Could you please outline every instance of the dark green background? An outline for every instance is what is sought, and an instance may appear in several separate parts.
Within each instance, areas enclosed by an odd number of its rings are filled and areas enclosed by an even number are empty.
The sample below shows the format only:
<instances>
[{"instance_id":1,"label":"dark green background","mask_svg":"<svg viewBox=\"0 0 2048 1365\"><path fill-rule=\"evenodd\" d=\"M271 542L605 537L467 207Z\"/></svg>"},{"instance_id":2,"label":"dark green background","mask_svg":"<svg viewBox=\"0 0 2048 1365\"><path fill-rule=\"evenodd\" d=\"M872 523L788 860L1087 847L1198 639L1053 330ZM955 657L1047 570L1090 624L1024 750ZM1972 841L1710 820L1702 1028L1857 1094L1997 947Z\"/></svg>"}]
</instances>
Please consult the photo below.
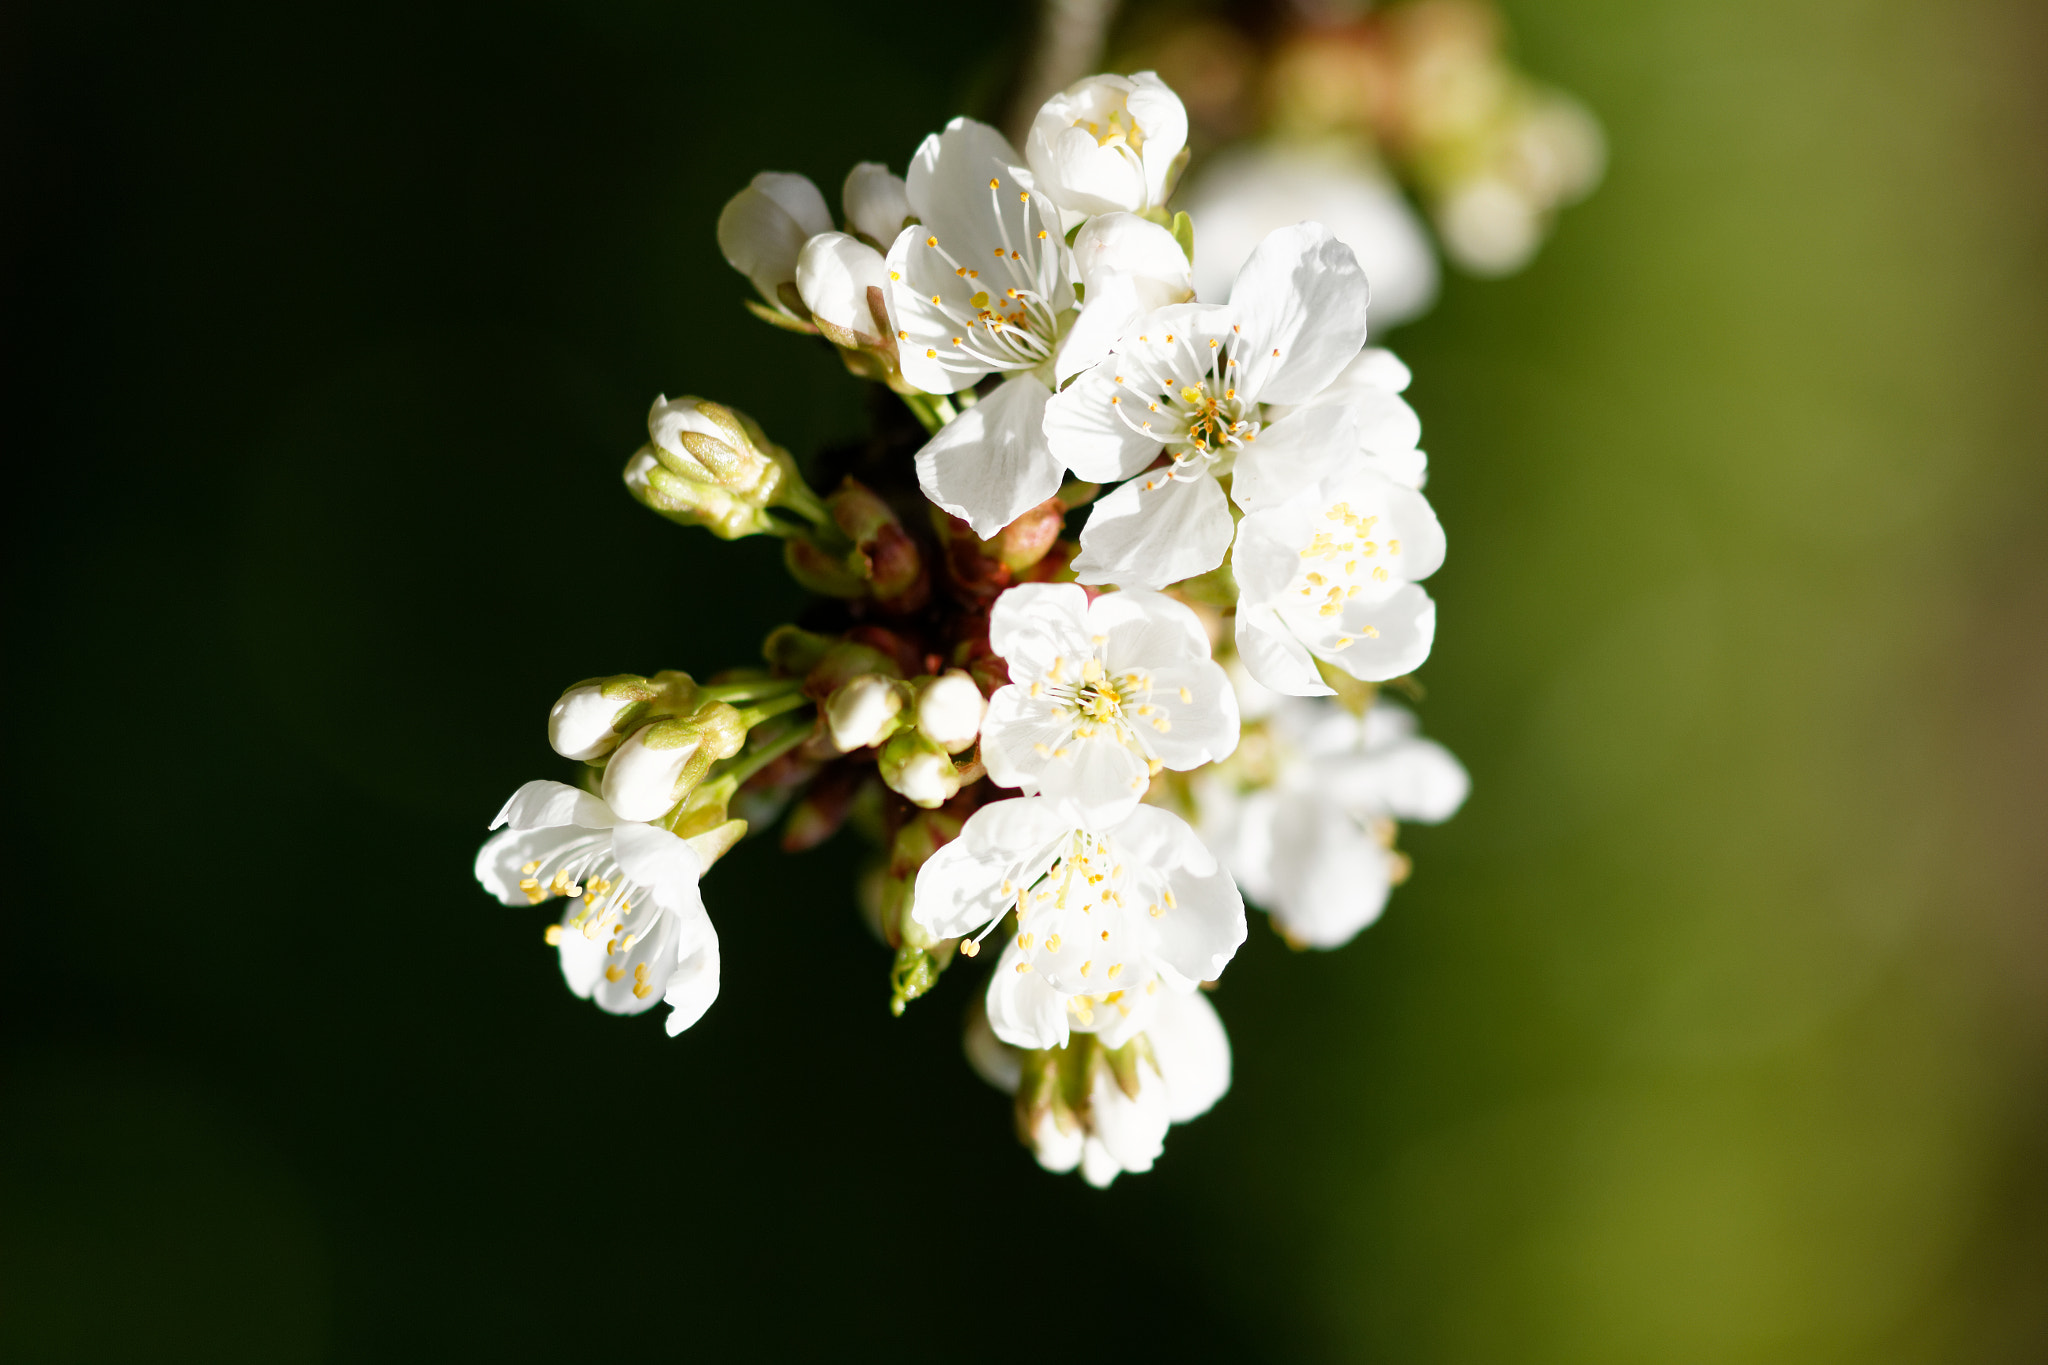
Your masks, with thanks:
<instances>
[{"instance_id":1,"label":"dark green background","mask_svg":"<svg viewBox=\"0 0 2048 1365\"><path fill-rule=\"evenodd\" d=\"M766 545L721 546L635 509L615 481L655 392L699 392L745 406L800 453L860 430L862 393L828 355L749 321L711 235L718 205L760 167L804 170L829 188L857 158L891 161L997 81L1024 41L1018 6L47 6L6 20L9 768L0 1355L28 1361L1142 1357L1429 1362L2034 1361L2048 1355L2048 945L2043 936L2048 592L2042 32L2019 2L1526 0L1510 6L1526 64L1585 97L1611 132L1610 180L1518 279L1451 282L1438 313L1402 334L1452 550L1424 720L1473 770L1476 794L1455 823L1408 837L1419 868L1383 922L1342 953L1294 956L1259 924L1216 999L1237 1045L1238 1083L1215 1113L1172 1134L1160 1170L1101 1194L1037 1172L956 1050L969 972L892 1021L878 951L851 911L849 842L797 860L750 844L707 883L726 957L718 1006L681 1040L570 998L531 914L488 902L468 874L486 819L518 781L556 772L539 721L559 685L596 672L740 663L798 602Z\"/></svg>"}]
</instances>

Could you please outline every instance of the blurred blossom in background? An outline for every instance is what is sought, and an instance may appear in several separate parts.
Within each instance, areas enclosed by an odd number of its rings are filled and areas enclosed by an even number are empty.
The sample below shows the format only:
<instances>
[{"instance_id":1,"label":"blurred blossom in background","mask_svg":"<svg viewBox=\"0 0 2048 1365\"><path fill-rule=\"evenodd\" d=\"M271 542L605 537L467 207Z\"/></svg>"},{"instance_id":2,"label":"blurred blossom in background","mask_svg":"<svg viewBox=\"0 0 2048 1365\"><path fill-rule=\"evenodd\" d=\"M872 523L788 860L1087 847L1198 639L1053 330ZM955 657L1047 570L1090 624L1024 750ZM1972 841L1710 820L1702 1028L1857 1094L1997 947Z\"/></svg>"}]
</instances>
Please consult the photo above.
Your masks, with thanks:
<instances>
[{"instance_id":1,"label":"blurred blossom in background","mask_svg":"<svg viewBox=\"0 0 2048 1365\"><path fill-rule=\"evenodd\" d=\"M949 12L950 44L850 6L41 6L10 15L0 59L7 109L8 594L12 946L0 977L0 1358L35 1361L727 1358L1038 1359L1070 1342L1142 1340L1178 1360L2025 1363L2048 1358L2048 461L2047 25L2020 0L1416 0L1377 6L1059 1L1052 43L1022 6ZM829 183L966 110L996 120L1095 69L1160 72L1189 109L1198 292L1210 298L1266 228L1315 214L1356 249L1374 285L1373 343L1396 331L1453 555L1429 585L1448 622L1421 695L1340 734L1253 715L1242 765L1290 748L1349 802L1342 830L1289 818L1285 791L1240 822L1237 861L1272 899L1213 999L1231 1028L1232 1088L1143 1175L1098 1192L1041 1171L1008 1137L1012 1103L958 1064L974 989L949 977L899 1020L877 991L849 839L797 860L749 842L719 886L726 989L681 1039L574 999L530 920L475 895L469 860L503 794L533 774L534 719L576 669L716 668L797 607L772 548L670 533L611 483L653 394L710 393L762 417L801 459L861 441L868 420L837 359L754 324L715 240L719 209L765 166ZM1392 818L1418 870L1346 948L1314 953L1318 877L1390 887L1406 869L1371 833Z\"/></svg>"}]
</instances>

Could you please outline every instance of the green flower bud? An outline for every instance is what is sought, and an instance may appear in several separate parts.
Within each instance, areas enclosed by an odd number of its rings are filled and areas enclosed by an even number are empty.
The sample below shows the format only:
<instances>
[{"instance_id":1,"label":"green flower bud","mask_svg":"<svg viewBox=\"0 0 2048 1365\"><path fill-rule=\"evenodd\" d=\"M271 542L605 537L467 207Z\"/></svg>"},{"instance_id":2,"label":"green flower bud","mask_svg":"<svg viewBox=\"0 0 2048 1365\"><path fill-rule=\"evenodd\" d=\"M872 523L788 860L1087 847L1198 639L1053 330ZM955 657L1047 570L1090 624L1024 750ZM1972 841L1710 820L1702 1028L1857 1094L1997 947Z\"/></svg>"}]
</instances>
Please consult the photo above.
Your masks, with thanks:
<instances>
[{"instance_id":1,"label":"green flower bud","mask_svg":"<svg viewBox=\"0 0 2048 1365\"><path fill-rule=\"evenodd\" d=\"M567 689L554 705L549 716L549 743L560 756L584 762L602 757L616 747L647 712L659 693L645 678L631 674L584 681Z\"/></svg>"},{"instance_id":2,"label":"green flower bud","mask_svg":"<svg viewBox=\"0 0 2048 1365\"><path fill-rule=\"evenodd\" d=\"M650 445L635 453L624 470L624 482L636 500L678 524L701 526L723 539L731 540L760 533L779 533L781 529L764 510L750 505L714 483L680 475L663 465Z\"/></svg>"},{"instance_id":3,"label":"green flower bud","mask_svg":"<svg viewBox=\"0 0 2048 1365\"><path fill-rule=\"evenodd\" d=\"M927 809L936 808L957 794L966 778L946 750L914 729L907 729L897 734L882 747L877 767L884 782L914 804Z\"/></svg>"},{"instance_id":4,"label":"green flower bud","mask_svg":"<svg viewBox=\"0 0 2048 1365\"><path fill-rule=\"evenodd\" d=\"M651 406L648 421L651 443L662 464L680 477L716 484L757 509L775 503L784 479L794 472L756 444L736 413L722 405L691 397L669 400L662 396Z\"/></svg>"},{"instance_id":5,"label":"green flower bud","mask_svg":"<svg viewBox=\"0 0 2048 1365\"><path fill-rule=\"evenodd\" d=\"M606 765L600 794L618 818L633 821L652 821L666 814L703 780L713 762L736 755L745 743L747 730L738 711L726 703L714 701L702 704L692 715L666 718L641 727L620 745Z\"/></svg>"},{"instance_id":6,"label":"green flower bud","mask_svg":"<svg viewBox=\"0 0 2048 1365\"><path fill-rule=\"evenodd\" d=\"M852 678L835 689L826 700L824 710L828 730L835 746L843 753L880 744L903 724L899 717L911 703L911 689L903 681L877 673L867 673Z\"/></svg>"}]
</instances>

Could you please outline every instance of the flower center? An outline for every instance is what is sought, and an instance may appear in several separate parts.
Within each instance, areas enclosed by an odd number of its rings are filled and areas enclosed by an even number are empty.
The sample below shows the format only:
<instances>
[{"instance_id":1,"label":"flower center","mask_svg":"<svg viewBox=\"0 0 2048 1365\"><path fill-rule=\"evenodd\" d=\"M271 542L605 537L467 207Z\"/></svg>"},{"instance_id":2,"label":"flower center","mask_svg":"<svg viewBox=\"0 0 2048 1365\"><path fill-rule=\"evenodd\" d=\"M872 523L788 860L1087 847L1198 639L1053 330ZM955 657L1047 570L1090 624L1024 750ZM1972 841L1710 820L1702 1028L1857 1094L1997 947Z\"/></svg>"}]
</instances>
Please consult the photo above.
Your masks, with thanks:
<instances>
[{"instance_id":1,"label":"flower center","mask_svg":"<svg viewBox=\"0 0 2048 1365\"><path fill-rule=\"evenodd\" d=\"M1077 118L1072 126L1086 129L1096 140L1099 147L1117 147L1141 154L1145 138L1143 131L1129 115L1127 110L1113 108L1101 122Z\"/></svg>"},{"instance_id":2,"label":"flower center","mask_svg":"<svg viewBox=\"0 0 2048 1365\"><path fill-rule=\"evenodd\" d=\"M634 915L642 888L623 875L611 853L611 835L606 831L573 842L543 858L522 865L520 887L533 905L560 896L582 901L562 922L548 926L544 936L549 945L559 945L570 932L580 932L586 940L606 943L607 958L627 954L652 925L652 918L644 915L641 922L629 928L627 921ZM636 970L634 996L645 999L652 989L645 981L645 963ZM607 964L606 979L616 982L624 977L623 967Z\"/></svg>"},{"instance_id":3,"label":"flower center","mask_svg":"<svg viewBox=\"0 0 2048 1365\"><path fill-rule=\"evenodd\" d=\"M1356 514L1346 501L1338 501L1322 511L1313 528L1309 544L1299 552L1303 565L1290 587L1290 593L1308 601L1294 603L1299 608L1313 607L1318 618L1340 617L1345 604L1368 588L1378 597L1392 577L1388 563L1401 555L1401 540L1378 533L1379 516ZM1377 638L1378 631L1368 624L1357 633L1360 638ZM1346 649L1354 640L1345 635L1333 647Z\"/></svg>"}]
</instances>

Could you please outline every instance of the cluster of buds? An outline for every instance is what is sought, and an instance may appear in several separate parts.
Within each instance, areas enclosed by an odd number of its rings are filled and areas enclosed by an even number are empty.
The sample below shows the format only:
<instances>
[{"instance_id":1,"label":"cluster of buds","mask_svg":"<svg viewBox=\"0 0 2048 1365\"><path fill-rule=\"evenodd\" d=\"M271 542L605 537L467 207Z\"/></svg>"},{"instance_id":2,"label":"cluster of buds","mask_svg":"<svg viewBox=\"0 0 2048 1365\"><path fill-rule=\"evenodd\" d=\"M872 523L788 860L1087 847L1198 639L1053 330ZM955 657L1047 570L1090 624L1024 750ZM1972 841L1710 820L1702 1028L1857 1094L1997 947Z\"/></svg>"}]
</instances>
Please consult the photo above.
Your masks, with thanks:
<instances>
[{"instance_id":1,"label":"cluster of buds","mask_svg":"<svg viewBox=\"0 0 2048 1365\"><path fill-rule=\"evenodd\" d=\"M1445 557L1400 361L1365 344L1368 283L1353 253L1319 223L1295 223L1262 239L1219 304L1196 303L1193 224L1167 204L1187 158L1185 109L1156 74L1085 79L1044 104L1021 154L996 129L962 118L922 142L903 177L866 162L846 177L839 223L812 182L783 172L758 175L720 215L720 247L757 290L756 316L835 347L851 372L899 396L910 416L804 474L744 413L697 398L657 400L625 481L645 506L725 539L773 534L812 605L765 637L761 666L695 679L676 671L593 678L568 687L550 712L549 741L582 780L528 783L506 806L476 874L505 903L571 902L547 934L571 989L620 1014L667 1002L671 1032L698 1019L718 992L718 941L698 889L703 874L746 832L780 820L782 848L799 853L851 826L877 845L861 904L888 950L887 1006L899 1015L965 960L990 967L967 1034L974 1065L1016 1097L1019 1132L1042 1164L1100 1183L1152 1166L1169 1125L1206 1111L1229 1087L1229 1044L1207 995L1247 936L1243 882L1297 946L1329 946L1335 932L1296 913L1354 869L1358 845L1331 834L1294 868L1288 842L1340 815L1368 834L1448 813L1441 780L1423 799L1401 784L1413 729L1383 709L1345 712L1340 703L1420 665L1434 640L1435 606L1421 585ZM1327 716L1351 718L1351 749L1329 750ZM1246 732L1267 760L1232 762Z\"/></svg>"}]
</instances>

